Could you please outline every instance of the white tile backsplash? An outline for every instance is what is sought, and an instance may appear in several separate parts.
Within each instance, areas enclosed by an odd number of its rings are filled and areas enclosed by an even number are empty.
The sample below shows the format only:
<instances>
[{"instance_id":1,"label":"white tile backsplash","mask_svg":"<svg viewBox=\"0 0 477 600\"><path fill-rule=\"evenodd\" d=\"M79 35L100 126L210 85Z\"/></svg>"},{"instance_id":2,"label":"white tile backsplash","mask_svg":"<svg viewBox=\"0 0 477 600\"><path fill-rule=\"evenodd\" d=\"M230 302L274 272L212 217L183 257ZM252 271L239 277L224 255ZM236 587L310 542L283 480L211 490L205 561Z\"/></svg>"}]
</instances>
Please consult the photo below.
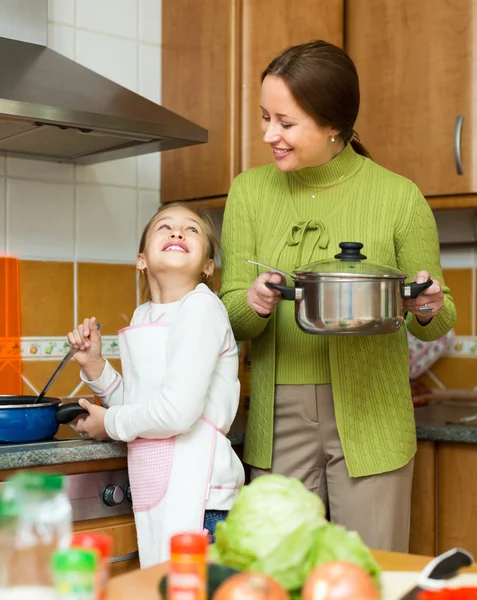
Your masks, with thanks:
<instances>
[{"instance_id":1,"label":"white tile backsplash","mask_svg":"<svg viewBox=\"0 0 477 600\"><path fill-rule=\"evenodd\" d=\"M138 195L138 202L139 206L138 217L138 229L137 246L139 246L139 242L144 228L151 218L157 211L159 208L159 196L158 192L146 190L139 190Z\"/></svg>"},{"instance_id":2,"label":"white tile backsplash","mask_svg":"<svg viewBox=\"0 0 477 600\"><path fill-rule=\"evenodd\" d=\"M73 182L74 172L74 166L70 164L64 164L45 161L39 161L7 157L6 162L6 173L8 177L38 180L36 181L57 182L64 183L69 182Z\"/></svg>"},{"instance_id":3,"label":"white tile backsplash","mask_svg":"<svg viewBox=\"0 0 477 600\"><path fill-rule=\"evenodd\" d=\"M76 168L76 179L78 182L103 184L108 185L115 185L133 187L137 187L137 157L122 159L89 165L78 165Z\"/></svg>"},{"instance_id":4,"label":"white tile backsplash","mask_svg":"<svg viewBox=\"0 0 477 600\"><path fill-rule=\"evenodd\" d=\"M91 185L84 184L77 186L77 244L76 251L78 260L103 261L109 261L125 263L135 263L136 255L136 239L138 207L137 202L138 191L134 188Z\"/></svg>"},{"instance_id":5,"label":"white tile backsplash","mask_svg":"<svg viewBox=\"0 0 477 600\"><path fill-rule=\"evenodd\" d=\"M55 24L48 24L48 47L72 60L75 60L75 29L71 26Z\"/></svg>"},{"instance_id":6,"label":"white tile backsplash","mask_svg":"<svg viewBox=\"0 0 477 600\"><path fill-rule=\"evenodd\" d=\"M138 93L150 100L156 103L160 103L161 91L161 52L160 47L144 44L139 44L139 82Z\"/></svg>"},{"instance_id":7,"label":"white tile backsplash","mask_svg":"<svg viewBox=\"0 0 477 600\"><path fill-rule=\"evenodd\" d=\"M0 256L6 254L6 230L7 232L6 223L6 217L7 219L6 210L6 205L5 182L5 178L0 177Z\"/></svg>"},{"instance_id":8,"label":"white tile backsplash","mask_svg":"<svg viewBox=\"0 0 477 600\"><path fill-rule=\"evenodd\" d=\"M31 259L42 258L56 260L72 260L74 256L74 184L46 183L35 181L8 179L7 184L7 251L9 255Z\"/></svg>"},{"instance_id":9,"label":"white tile backsplash","mask_svg":"<svg viewBox=\"0 0 477 600\"><path fill-rule=\"evenodd\" d=\"M147 42L152 44L161 45L162 41L162 0L139 0L139 40L142 42Z\"/></svg>"},{"instance_id":10,"label":"white tile backsplash","mask_svg":"<svg viewBox=\"0 0 477 600\"><path fill-rule=\"evenodd\" d=\"M138 7L137 0L76 0L76 27L83 28L113 35L136 39L137 37L137 25Z\"/></svg>"},{"instance_id":11,"label":"white tile backsplash","mask_svg":"<svg viewBox=\"0 0 477 600\"><path fill-rule=\"evenodd\" d=\"M137 42L104 34L78 29L76 33L76 60L83 65L133 91L137 90L138 77L137 60Z\"/></svg>"},{"instance_id":12,"label":"white tile backsplash","mask_svg":"<svg viewBox=\"0 0 477 600\"><path fill-rule=\"evenodd\" d=\"M442 248L440 253L441 259L441 265L443 269L473 268L477 266L475 250L467 248L460 248L456 247L454 248Z\"/></svg>"},{"instance_id":13,"label":"white tile backsplash","mask_svg":"<svg viewBox=\"0 0 477 600\"><path fill-rule=\"evenodd\" d=\"M161 164L160 159L160 153L153 153L149 154L138 156L138 184L139 188L155 190L159 190L160 182L160 168Z\"/></svg>"},{"instance_id":14,"label":"white tile backsplash","mask_svg":"<svg viewBox=\"0 0 477 600\"><path fill-rule=\"evenodd\" d=\"M144 225L159 206L160 153L85 166L0 157L0 253L7 252L26 259L85 260L135 263L139 235ZM161 88L161 28L162 0L48 0L49 32L48 46L104 76L156 102L160 102Z\"/></svg>"},{"instance_id":15,"label":"white tile backsplash","mask_svg":"<svg viewBox=\"0 0 477 600\"><path fill-rule=\"evenodd\" d=\"M50 22L65 24L73 26L75 25L75 0L48 0L48 18Z\"/></svg>"}]
</instances>

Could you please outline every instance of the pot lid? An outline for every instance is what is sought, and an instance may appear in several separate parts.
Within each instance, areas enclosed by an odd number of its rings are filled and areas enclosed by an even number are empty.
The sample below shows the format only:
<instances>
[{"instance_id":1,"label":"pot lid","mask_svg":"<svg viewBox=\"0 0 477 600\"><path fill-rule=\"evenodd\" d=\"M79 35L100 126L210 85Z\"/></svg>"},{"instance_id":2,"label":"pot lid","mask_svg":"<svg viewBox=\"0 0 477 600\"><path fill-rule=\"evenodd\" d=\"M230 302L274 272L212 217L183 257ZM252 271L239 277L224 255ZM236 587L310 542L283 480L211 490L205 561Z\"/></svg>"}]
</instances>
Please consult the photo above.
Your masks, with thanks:
<instances>
[{"instance_id":1,"label":"pot lid","mask_svg":"<svg viewBox=\"0 0 477 600\"><path fill-rule=\"evenodd\" d=\"M406 274L399 270L391 267L381 265L368 260L366 256L359 251L363 248L363 244L358 242L343 242L339 244L341 252L335 255L333 259L328 259L311 263L302 267L294 272L297 276L323 275L338 276L347 276L373 278L385 278L402 279L406 277Z\"/></svg>"}]
</instances>

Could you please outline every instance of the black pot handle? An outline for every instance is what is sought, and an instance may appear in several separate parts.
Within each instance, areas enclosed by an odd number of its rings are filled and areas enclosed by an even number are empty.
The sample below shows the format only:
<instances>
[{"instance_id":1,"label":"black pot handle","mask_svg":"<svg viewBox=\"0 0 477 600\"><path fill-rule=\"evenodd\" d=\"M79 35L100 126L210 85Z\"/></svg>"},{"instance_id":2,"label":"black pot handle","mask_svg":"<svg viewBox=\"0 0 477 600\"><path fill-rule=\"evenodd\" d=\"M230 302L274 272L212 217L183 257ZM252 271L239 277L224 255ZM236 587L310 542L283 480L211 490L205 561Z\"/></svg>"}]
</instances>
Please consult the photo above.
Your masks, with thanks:
<instances>
[{"instance_id":1,"label":"black pot handle","mask_svg":"<svg viewBox=\"0 0 477 600\"><path fill-rule=\"evenodd\" d=\"M416 298L423 292L433 284L433 280L429 279L425 282L420 284L413 282L409 284L405 284L403 285L401 294L403 298Z\"/></svg>"},{"instance_id":2,"label":"black pot handle","mask_svg":"<svg viewBox=\"0 0 477 600\"><path fill-rule=\"evenodd\" d=\"M282 298L286 300L296 300L296 288L280 284L276 284L268 282L264 283L269 289L273 289L280 292Z\"/></svg>"},{"instance_id":3,"label":"black pot handle","mask_svg":"<svg viewBox=\"0 0 477 600\"><path fill-rule=\"evenodd\" d=\"M56 419L58 423L62 424L66 424L71 422L78 416L83 414L88 415L89 413L77 403L69 403L58 406L56 410Z\"/></svg>"}]
</instances>

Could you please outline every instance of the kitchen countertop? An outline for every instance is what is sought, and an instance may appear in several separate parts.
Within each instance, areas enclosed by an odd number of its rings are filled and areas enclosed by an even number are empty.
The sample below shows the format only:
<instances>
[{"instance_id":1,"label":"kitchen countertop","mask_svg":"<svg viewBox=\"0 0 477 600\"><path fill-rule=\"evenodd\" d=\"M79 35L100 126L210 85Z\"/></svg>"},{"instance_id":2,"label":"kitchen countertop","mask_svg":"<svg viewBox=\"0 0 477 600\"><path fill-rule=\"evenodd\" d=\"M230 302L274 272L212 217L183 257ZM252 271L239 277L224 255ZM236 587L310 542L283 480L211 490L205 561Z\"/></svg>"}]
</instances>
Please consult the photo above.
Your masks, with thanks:
<instances>
[{"instance_id":1,"label":"kitchen countertop","mask_svg":"<svg viewBox=\"0 0 477 600\"><path fill-rule=\"evenodd\" d=\"M422 407L416 407L415 413L417 436L418 440L422 440L455 442L477 444L477 402L466 402L453 401L449 402L434 402ZM466 417L476 415L476 420L471 423L448 424L447 421L456 422L461 418Z\"/></svg>"},{"instance_id":2,"label":"kitchen countertop","mask_svg":"<svg viewBox=\"0 0 477 600\"><path fill-rule=\"evenodd\" d=\"M75 439L25 444L14 444L0 446L0 470L15 469L40 466L101 460L126 457L127 451L126 444L119 442L98 442L79 438ZM436 402L415 409L417 436L418 440L442 441L466 443L477 443L477 420L471 424L450 425L445 421L456 421L463 417L477 414L477 402L460 402ZM238 415L227 437L231 440L233 445L238 446L244 443L246 419L245 415Z\"/></svg>"},{"instance_id":3,"label":"kitchen countertop","mask_svg":"<svg viewBox=\"0 0 477 600\"><path fill-rule=\"evenodd\" d=\"M127 454L127 447L125 443L115 441L101 442L79 438L74 439L32 443L0 445L0 470L16 469L59 464L96 461L117 458L124 458ZM228 435L233 445L243 445L246 420L244 416L238 415Z\"/></svg>"}]
</instances>

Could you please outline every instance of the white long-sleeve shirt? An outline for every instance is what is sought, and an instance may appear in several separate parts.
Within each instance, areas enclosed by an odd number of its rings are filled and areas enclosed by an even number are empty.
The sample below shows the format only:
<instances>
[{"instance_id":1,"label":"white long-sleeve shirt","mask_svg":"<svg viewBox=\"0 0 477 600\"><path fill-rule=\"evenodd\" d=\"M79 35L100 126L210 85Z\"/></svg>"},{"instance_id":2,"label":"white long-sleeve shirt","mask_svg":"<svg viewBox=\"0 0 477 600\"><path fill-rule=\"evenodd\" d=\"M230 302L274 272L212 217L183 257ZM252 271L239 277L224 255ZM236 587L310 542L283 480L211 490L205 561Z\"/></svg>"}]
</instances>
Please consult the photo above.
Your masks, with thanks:
<instances>
[{"instance_id":1,"label":"white long-sleeve shirt","mask_svg":"<svg viewBox=\"0 0 477 600\"><path fill-rule=\"evenodd\" d=\"M137 438L166 439L191 430L200 418L205 418L216 426L224 435L218 434L215 449L210 494L207 508L229 509L236 494L231 492L243 484L243 468L225 435L230 429L238 408L240 385L238 378L238 351L226 311L219 299L203 284L199 284L196 289L177 302L165 304L145 303L137 308L130 325L153 323L161 314L170 325L166 351L166 364L157 366L164 371L159 394L147 399L128 396L121 376L107 361L100 378L90 382L82 371L81 376L83 380L108 409L105 419L105 429L112 439L128 442Z\"/></svg>"}]
</instances>

